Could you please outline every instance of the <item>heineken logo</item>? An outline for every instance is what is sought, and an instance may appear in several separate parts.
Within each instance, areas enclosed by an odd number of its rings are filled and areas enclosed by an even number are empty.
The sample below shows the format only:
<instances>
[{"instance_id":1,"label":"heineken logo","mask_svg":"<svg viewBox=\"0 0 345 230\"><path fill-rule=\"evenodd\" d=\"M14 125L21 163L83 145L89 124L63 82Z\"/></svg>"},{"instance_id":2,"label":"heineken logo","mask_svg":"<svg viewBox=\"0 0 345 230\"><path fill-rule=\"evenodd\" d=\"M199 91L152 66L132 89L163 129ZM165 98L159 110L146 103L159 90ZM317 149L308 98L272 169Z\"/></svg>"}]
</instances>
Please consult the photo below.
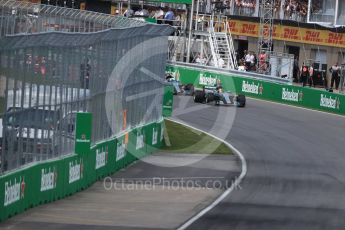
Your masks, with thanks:
<instances>
[{"instance_id":1,"label":"heineken logo","mask_svg":"<svg viewBox=\"0 0 345 230\"><path fill-rule=\"evenodd\" d=\"M105 166L108 160L108 146L103 146L100 148L96 149L96 160L95 169L98 169Z\"/></svg>"},{"instance_id":2,"label":"heineken logo","mask_svg":"<svg viewBox=\"0 0 345 230\"><path fill-rule=\"evenodd\" d=\"M152 141L152 145L153 145L157 144L158 140L158 130L155 128L153 128Z\"/></svg>"},{"instance_id":3,"label":"heineken logo","mask_svg":"<svg viewBox=\"0 0 345 230\"><path fill-rule=\"evenodd\" d=\"M302 91L299 90L295 92L292 88L291 92L290 90L286 88L282 88L282 100L297 102L302 101L303 99L303 95Z\"/></svg>"},{"instance_id":4,"label":"heineken logo","mask_svg":"<svg viewBox=\"0 0 345 230\"><path fill-rule=\"evenodd\" d=\"M140 149L144 147L144 135L142 133L138 131L137 133L136 142L136 150Z\"/></svg>"},{"instance_id":5,"label":"heineken logo","mask_svg":"<svg viewBox=\"0 0 345 230\"><path fill-rule=\"evenodd\" d=\"M83 177L83 163L81 158L79 161L77 160L76 160L69 162L69 184L70 184L79 180Z\"/></svg>"},{"instance_id":6,"label":"heineken logo","mask_svg":"<svg viewBox=\"0 0 345 230\"><path fill-rule=\"evenodd\" d=\"M79 143L90 143L90 140L84 139L77 139L75 140Z\"/></svg>"},{"instance_id":7,"label":"heineken logo","mask_svg":"<svg viewBox=\"0 0 345 230\"><path fill-rule=\"evenodd\" d=\"M118 161L124 158L126 154L126 146L124 142L122 141L123 142L118 142L117 145L116 157L116 161Z\"/></svg>"},{"instance_id":8,"label":"heineken logo","mask_svg":"<svg viewBox=\"0 0 345 230\"><path fill-rule=\"evenodd\" d=\"M49 190L54 189L56 188L57 176L57 171L55 167L54 168L48 167L50 168L45 168L41 169L41 183L40 192Z\"/></svg>"},{"instance_id":9,"label":"heineken logo","mask_svg":"<svg viewBox=\"0 0 345 230\"><path fill-rule=\"evenodd\" d=\"M199 78L199 85L204 85L206 86L213 85L211 86L216 85L217 81L217 78L208 77L206 76L202 73L200 73Z\"/></svg>"},{"instance_id":10,"label":"heineken logo","mask_svg":"<svg viewBox=\"0 0 345 230\"><path fill-rule=\"evenodd\" d=\"M320 106L323 107L334 109L339 109L340 107L340 99L338 97L332 98L332 96L328 96L323 94L321 94L320 102Z\"/></svg>"},{"instance_id":11,"label":"heineken logo","mask_svg":"<svg viewBox=\"0 0 345 230\"><path fill-rule=\"evenodd\" d=\"M20 177L19 179L15 178L13 179L15 180L6 181L5 184L5 188L4 205L5 207L18 201L24 198L25 190L25 182L24 178Z\"/></svg>"},{"instance_id":12,"label":"heineken logo","mask_svg":"<svg viewBox=\"0 0 345 230\"><path fill-rule=\"evenodd\" d=\"M247 81L243 80L242 85L242 92L244 92L259 95L257 94L262 94L263 90L262 84L259 84L258 82L257 86L254 82L250 83L248 82L250 81Z\"/></svg>"}]
</instances>

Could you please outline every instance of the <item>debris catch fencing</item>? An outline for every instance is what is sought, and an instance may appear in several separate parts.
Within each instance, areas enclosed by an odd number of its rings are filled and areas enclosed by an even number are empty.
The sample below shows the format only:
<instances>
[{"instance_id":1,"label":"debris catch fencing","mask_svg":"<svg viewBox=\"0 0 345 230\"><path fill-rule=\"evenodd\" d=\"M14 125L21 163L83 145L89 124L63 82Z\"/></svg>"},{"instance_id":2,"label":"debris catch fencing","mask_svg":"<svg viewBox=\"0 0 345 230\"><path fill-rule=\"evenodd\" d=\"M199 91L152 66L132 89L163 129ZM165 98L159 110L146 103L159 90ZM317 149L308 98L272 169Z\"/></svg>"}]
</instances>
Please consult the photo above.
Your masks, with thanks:
<instances>
[{"instance_id":1,"label":"debris catch fencing","mask_svg":"<svg viewBox=\"0 0 345 230\"><path fill-rule=\"evenodd\" d=\"M84 111L93 113L92 144L119 134L131 128L161 119L165 64L167 57L168 40L166 36L173 32L173 28L165 25L155 25L125 18L66 8L13 1L0 1L0 129L1 172L12 170L32 162L41 161L72 153L74 150L76 113Z\"/></svg>"}]
</instances>

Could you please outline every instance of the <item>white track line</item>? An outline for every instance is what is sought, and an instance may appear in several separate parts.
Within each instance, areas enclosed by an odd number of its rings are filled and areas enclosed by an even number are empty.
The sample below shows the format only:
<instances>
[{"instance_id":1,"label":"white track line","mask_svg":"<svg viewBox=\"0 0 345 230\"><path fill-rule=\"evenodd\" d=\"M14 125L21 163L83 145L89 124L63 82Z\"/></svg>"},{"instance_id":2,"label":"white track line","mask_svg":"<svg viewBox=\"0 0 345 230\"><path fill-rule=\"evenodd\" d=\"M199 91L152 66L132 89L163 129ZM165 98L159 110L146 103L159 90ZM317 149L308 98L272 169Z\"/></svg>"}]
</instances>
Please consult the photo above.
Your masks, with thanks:
<instances>
[{"instance_id":1,"label":"white track line","mask_svg":"<svg viewBox=\"0 0 345 230\"><path fill-rule=\"evenodd\" d=\"M247 166L246 161L243 155L232 145L224 140L223 140L216 136L208 133L200 129L194 127L188 124L172 119L166 118L168 120L188 127L196 130L212 137L225 144L226 145L240 158L242 166L242 170L240 176L232 183L231 187L226 190L214 201L208 206L195 215L186 222L179 227L178 230L183 230L187 228L196 221L212 209L217 205L235 189L241 182L245 176L247 172Z\"/></svg>"},{"instance_id":2,"label":"white track line","mask_svg":"<svg viewBox=\"0 0 345 230\"><path fill-rule=\"evenodd\" d=\"M273 104L285 106L290 107L297 108L303 110L316 112L326 114L335 116L343 118L345 117L345 115L338 114L330 112L318 110L317 109L307 108L301 106L286 104L278 102L266 100L265 99L255 98L247 96L245 96L252 100L261 101L261 102L265 102Z\"/></svg>"}]
</instances>

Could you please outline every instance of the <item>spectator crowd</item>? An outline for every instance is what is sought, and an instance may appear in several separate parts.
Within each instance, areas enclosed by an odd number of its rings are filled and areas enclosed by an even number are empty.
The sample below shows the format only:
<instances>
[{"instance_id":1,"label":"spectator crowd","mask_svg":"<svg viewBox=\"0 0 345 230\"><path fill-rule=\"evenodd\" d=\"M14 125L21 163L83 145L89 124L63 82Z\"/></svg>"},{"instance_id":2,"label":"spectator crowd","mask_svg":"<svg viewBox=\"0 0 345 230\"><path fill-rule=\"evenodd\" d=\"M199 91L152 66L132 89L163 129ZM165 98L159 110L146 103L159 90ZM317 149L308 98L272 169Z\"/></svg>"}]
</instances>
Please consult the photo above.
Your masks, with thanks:
<instances>
[{"instance_id":1,"label":"spectator crowd","mask_svg":"<svg viewBox=\"0 0 345 230\"><path fill-rule=\"evenodd\" d=\"M178 21L185 16L185 11L171 8L169 7L145 6L142 9L140 6L134 7L126 10L123 16L131 17L135 16L150 17L154 18L161 22L175 25L174 21ZM276 0L273 9L275 19L281 19L298 21L303 22L307 22L308 10L308 0ZM221 9L220 12L226 15L232 15L251 16L256 17L260 16L259 4L263 0L223 0L219 1L216 1L215 5ZM199 13L212 13L212 7L206 5L210 2L206 0L199 0L199 5L195 7L195 11L197 7ZM322 13L322 0L312 0L311 14L317 14Z\"/></svg>"},{"instance_id":2,"label":"spectator crowd","mask_svg":"<svg viewBox=\"0 0 345 230\"><path fill-rule=\"evenodd\" d=\"M308 5L308 1L306 0L288 0L290 1L285 1L284 5L282 6L284 11L284 19L288 19L292 20L305 22L307 19ZM279 2L281 1L277 1L276 3Z\"/></svg>"},{"instance_id":3,"label":"spectator crowd","mask_svg":"<svg viewBox=\"0 0 345 230\"><path fill-rule=\"evenodd\" d=\"M181 20L183 17L183 13L179 13L178 11L169 7L157 7L145 6L144 8L138 7L134 7L126 9L126 10L123 14L123 16L128 17L148 17L156 19L158 24L169 24L173 26L177 26L181 25ZM116 14L120 14L119 11L116 11Z\"/></svg>"},{"instance_id":4,"label":"spectator crowd","mask_svg":"<svg viewBox=\"0 0 345 230\"><path fill-rule=\"evenodd\" d=\"M254 16L255 11L256 7L256 0L235 0L235 4L234 8L235 12L234 13L239 15L250 16Z\"/></svg>"},{"instance_id":5,"label":"spectator crowd","mask_svg":"<svg viewBox=\"0 0 345 230\"><path fill-rule=\"evenodd\" d=\"M279 19L293 20L298 21L305 22L307 21L308 7L308 0L276 0L273 7L274 13L274 18ZM259 16L259 5L262 0L225 0L221 1L217 1L217 4L222 4L222 7L226 10L222 10L222 14L223 13L231 15L231 14L245 16ZM322 7L322 0L313 0L311 9L312 13L316 13L320 11ZM206 7L207 1L205 0L199 0L199 12L210 13L212 12L206 10L212 7Z\"/></svg>"}]
</instances>

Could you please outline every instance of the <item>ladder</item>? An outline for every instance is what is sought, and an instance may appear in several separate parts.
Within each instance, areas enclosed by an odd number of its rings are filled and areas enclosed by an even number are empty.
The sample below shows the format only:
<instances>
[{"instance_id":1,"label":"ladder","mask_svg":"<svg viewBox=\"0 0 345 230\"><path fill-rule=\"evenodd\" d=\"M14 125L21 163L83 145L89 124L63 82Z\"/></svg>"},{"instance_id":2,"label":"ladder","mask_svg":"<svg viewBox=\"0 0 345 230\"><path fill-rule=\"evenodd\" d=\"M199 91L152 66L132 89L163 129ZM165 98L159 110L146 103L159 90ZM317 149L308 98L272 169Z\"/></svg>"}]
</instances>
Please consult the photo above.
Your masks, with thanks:
<instances>
[{"instance_id":1,"label":"ladder","mask_svg":"<svg viewBox=\"0 0 345 230\"><path fill-rule=\"evenodd\" d=\"M209 40L209 44L212 57L212 58L214 65L214 66L218 67L218 58L219 60L218 53L215 51L217 50L215 46L216 46L216 44L214 40L215 40L214 31L213 32L211 28L210 27L209 38L208 36Z\"/></svg>"},{"instance_id":2,"label":"ladder","mask_svg":"<svg viewBox=\"0 0 345 230\"><path fill-rule=\"evenodd\" d=\"M210 47L213 59L214 65L219 68L233 69L237 69L237 64L236 55L231 35L228 28L228 24L226 20L225 24L226 32L215 32L213 26L213 22L210 23L211 27L209 31L209 39Z\"/></svg>"},{"instance_id":3,"label":"ladder","mask_svg":"<svg viewBox=\"0 0 345 230\"><path fill-rule=\"evenodd\" d=\"M238 65L237 61L236 52L234 47L233 40L231 33L230 27L228 21L226 21L227 38L229 46L229 50L230 56L232 60L232 69L238 69Z\"/></svg>"}]
</instances>

